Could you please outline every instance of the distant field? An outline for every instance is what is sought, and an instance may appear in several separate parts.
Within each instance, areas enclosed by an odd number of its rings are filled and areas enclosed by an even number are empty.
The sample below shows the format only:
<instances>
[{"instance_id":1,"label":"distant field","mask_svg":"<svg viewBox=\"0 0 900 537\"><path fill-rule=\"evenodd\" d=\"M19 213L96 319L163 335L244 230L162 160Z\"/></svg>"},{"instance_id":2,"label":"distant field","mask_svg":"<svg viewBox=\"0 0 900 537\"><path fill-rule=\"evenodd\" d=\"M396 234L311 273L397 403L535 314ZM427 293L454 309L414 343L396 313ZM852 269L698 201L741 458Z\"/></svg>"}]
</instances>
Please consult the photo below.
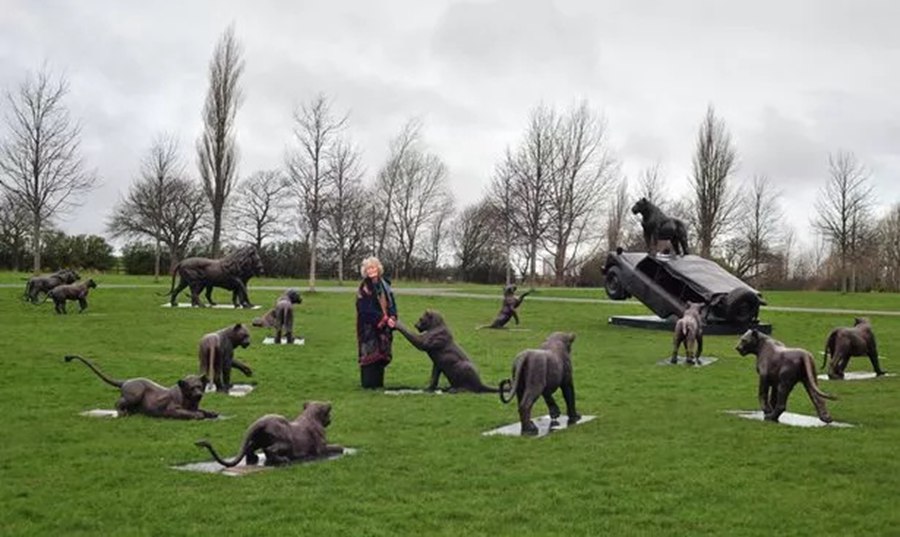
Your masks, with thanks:
<instances>
[{"instance_id":1,"label":"distant field","mask_svg":"<svg viewBox=\"0 0 900 537\"><path fill-rule=\"evenodd\" d=\"M801 307L858 310L875 310L900 311L900 293L866 293L842 294L838 292L826 291L799 292L795 291L772 291L762 290L768 305L775 307ZM437 289L501 297L503 285L484 285L459 282L400 281L394 282L394 288ZM170 276L161 276L159 282L154 282L153 277L115 274L85 274L84 277L94 277L100 284L123 285L158 286L161 293L168 290L171 284ZM579 298L607 300L606 292L601 288L578 288L537 286L534 296L539 297ZM262 277L250 280L250 288L281 287L295 287L304 292L308 286L308 281L304 279L266 278ZM30 273L0 272L0 285L21 285L23 289ZM317 287L336 287L340 285L353 288L359 283L355 280L348 280L340 283L335 280L318 279ZM529 285L520 285L518 293L528 289ZM188 291L183 291L182 300L188 301ZM220 289L215 296L226 296Z\"/></svg>"},{"instance_id":2,"label":"distant field","mask_svg":"<svg viewBox=\"0 0 900 537\"><path fill-rule=\"evenodd\" d=\"M836 419L862 425L852 429L800 429L736 419L722 410L756 408L756 379L752 357L738 357L733 336L707 337L707 353L721 360L703 369L660 367L655 362L669 354L670 334L606 325L609 314L647 311L640 305L526 302L521 311L523 332L474 330L494 317L498 304L487 300L418 296L399 296L400 317L412 323L425 308L440 309L489 384L506 377L513 356L558 329L577 332L573 358L579 409L600 419L544 439L482 437L482 431L517 420L514 405L503 406L494 395L388 396L358 389L352 294L310 293L296 312L306 347L275 348L258 345L265 331L254 330L254 345L238 354L255 368L258 389L243 399L208 394L203 405L232 417L225 421L189 423L133 418L99 421L79 416L80 410L111 407L117 395L80 364L63 364L64 353L81 353L115 377L147 376L167 385L196 368L195 347L201 334L256 315L242 310L164 310L154 288L103 288L103 282L152 284L152 278L103 276L86 315L55 316L50 305L32 306L21 302L19 288L0 288L0 324L3 328L0 426L6 435L0 451L0 535L96 535L257 534L350 535L438 534L443 535L895 535L900 524L896 495L900 487L900 376L855 383L821 383L841 399L828 404ZM359 454L334 462L289 468L238 478L176 472L168 466L207 458L192 442L205 437L231 455L248 424L264 413L295 414L304 399L330 400L334 405L331 441L358 448ZM829 329L846 320L834 315L768 312L779 339L818 352ZM771 293L770 303L885 309L899 304L896 295L843 296L823 293ZM428 359L397 336L394 362L387 371L388 384L425 386L430 368ZM900 317L875 317L874 322L887 371L900 370ZM810 414L813 409L801 387L790 400L789 410ZM271 303L277 292L257 290L251 293L256 302ZM466 286L466 290L496 294L499 288ZM568 290L540 289L541 295L567 295ZM868 370L868 362L854 359L850 369ZM600 290L578 290L579 296L602 297ZM15 282L17 275L3 274L2 282ZM259 282L298 285L302 282Z\"/></svg>"}]
</instances>

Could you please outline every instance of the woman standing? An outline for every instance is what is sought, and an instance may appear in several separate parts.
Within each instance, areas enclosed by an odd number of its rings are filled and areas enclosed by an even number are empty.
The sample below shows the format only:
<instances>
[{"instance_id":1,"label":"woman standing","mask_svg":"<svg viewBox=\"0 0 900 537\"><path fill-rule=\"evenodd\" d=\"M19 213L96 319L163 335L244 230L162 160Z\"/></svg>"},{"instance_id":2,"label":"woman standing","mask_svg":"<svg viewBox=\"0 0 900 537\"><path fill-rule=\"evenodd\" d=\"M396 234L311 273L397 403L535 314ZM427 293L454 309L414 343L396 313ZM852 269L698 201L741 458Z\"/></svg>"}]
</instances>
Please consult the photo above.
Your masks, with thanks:
<instances>
[{"instance_id":1,"label":"woman standing","mask_svg":"<svg viewBox=\"0 0 900 537\"><path fill-rule=\"evenodd\" d=\"M359 286L356 300L358 352L362 387L370 389L383 387L384 370L392 358L392 329L395 325L397 314L396 304L388 281L383 278L383 266L376 257L369 257L362 262L361 273L363 280Z\"/></svg>"}]
</instances>

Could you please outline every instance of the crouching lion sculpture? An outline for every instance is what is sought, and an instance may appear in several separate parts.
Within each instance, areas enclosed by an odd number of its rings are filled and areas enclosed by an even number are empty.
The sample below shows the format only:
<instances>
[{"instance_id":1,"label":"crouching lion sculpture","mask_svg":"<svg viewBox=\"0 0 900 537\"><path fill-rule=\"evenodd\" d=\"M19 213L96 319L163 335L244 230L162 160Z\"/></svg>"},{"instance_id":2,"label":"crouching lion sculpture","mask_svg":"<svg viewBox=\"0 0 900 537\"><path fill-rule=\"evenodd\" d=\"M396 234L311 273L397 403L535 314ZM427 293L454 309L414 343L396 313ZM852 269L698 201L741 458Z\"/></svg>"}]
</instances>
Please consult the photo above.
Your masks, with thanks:
<instances>
[{"instance_id":1,"label":"crouching lion sculpture","mask_svg":"<svg viewBox=\"0 0 900 537\"><path fill-rule=\"evenodd\" d=\"M227 467L237 466L244 457L248 465L258 464L259 458L255 451L262 450L266 458L265 465L282 465L343 452L344 448L340 445L326 444L325 429L330 423L331 403L310 401L304 403L302 413L292 421L283 416L274 414L263 415L248 427L239 453L231 460L222 459L208 440L198 440L195 445L208 449L216 461Z\"/></svg>"}]
</instances>

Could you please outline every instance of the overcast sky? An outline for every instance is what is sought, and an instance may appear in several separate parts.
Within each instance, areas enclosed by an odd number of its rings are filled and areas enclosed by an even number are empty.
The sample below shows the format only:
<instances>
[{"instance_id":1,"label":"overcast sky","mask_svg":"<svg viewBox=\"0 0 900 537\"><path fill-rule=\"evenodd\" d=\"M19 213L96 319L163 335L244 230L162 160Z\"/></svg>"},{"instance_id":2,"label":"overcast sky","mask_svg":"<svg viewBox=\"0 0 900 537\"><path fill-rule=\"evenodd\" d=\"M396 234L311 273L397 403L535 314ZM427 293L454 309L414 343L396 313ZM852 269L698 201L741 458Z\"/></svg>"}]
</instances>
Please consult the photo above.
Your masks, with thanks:
<instances>
[{"instance_id":1,"label":"overcast sky","mask_svg":"<svg viewBox=\"0 0 900 537\"><path fill-rule=\"evenodd\" d=\"M297 104L322 91L333 98L336 109L350 111L351 135L363 151L369 180L386 157L388 140L414 115L424 120L426 142L448 165L451 184L460 206L479 200L504 149L519 142L530 110L540 102L563 108L582 98L606 115L611 142L629 178L658 161L672 196L685 192L697 128L709 103L726 122L739 153L738 183L764 173L780 186L800 237L808 237L813 204L827 177L827 154L840 150L852 151L870 170L881 212L900 198L900 1L621 1L547 2L514 0L447 2L413 0L378 2L69 1L0 0L0 85L11 88L44 62L70 79L69 107L82 122L84 159L99 172L103 184L61 224L69 233L103 233L108 212L135 176L140 159L158 132L167 131L178 136L190 172L197 177L193 144L200 131L208 62L218 37L231 22L245 48L244 103L236 118L241 176L281 165L291 137L291 112Z\"/></svg>"}]
</instances>

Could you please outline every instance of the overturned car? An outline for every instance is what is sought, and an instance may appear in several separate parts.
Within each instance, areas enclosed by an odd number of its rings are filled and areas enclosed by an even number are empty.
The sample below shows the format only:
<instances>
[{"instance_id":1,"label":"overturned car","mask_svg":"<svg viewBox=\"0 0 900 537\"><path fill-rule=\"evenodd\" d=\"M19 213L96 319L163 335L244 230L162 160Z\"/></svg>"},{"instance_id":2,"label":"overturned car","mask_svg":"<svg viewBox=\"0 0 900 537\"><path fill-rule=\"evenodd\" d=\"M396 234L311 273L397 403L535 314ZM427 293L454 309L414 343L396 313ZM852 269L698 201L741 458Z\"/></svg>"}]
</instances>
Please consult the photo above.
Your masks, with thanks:
<instances>
[{"instance_id":1,"label":"overturned car","mask_svg":"<svg viewBox=\"0 0 900 537\"><path fill-rule=\"evenodd\" d=\"M645 253L626 253L620 249L608 255L603 270L606 292L610 299L621 300L634 296L662 319L680 318L690 301L706 304L706 323L732 325L736 327L746 327L757 323L760 306L765 303L760 293L712 261L695 255L674 256L662 255L651 256Z\"/></svg>"}]
</instances>

